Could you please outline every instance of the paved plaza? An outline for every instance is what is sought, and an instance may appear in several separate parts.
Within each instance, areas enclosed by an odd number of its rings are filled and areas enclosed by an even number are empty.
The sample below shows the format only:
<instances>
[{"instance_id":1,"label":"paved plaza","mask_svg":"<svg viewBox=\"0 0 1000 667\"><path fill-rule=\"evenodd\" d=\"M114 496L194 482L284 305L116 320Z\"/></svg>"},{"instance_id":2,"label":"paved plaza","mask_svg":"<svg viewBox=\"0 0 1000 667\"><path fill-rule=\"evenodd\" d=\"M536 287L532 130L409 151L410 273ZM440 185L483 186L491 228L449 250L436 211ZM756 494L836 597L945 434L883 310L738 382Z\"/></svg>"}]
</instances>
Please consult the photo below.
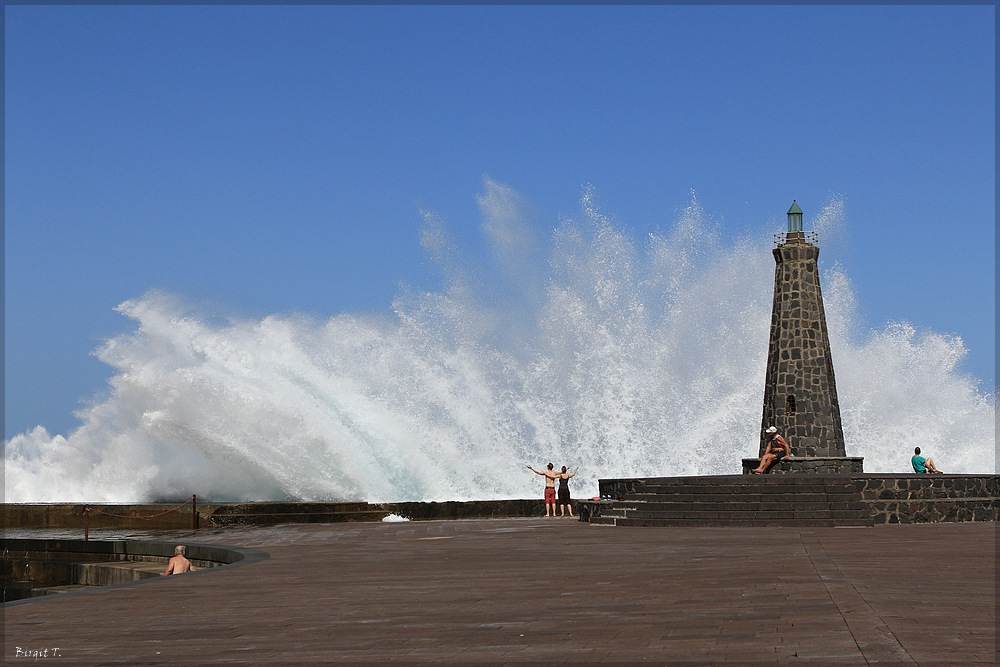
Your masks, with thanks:
<instances>
[{"instance_id":1,"label":"paved plaza","mask_svg":"<svg viewBox=\"0 0 1000 667\"><path fill-rule=\"evenodd\" d=\"M619 528L593 526L570 519L539 518L279 526L146 534L148 538L249 547L267 552L271 558L257 563L9 606L5 611L5 659L16 664L18 651L58 648L58 657L25 663L108 665L287 665L337 663L541 664L744 665L960 665L995 664L995 523L897 525L861 528Z\"/></svg>"}]
</instances>

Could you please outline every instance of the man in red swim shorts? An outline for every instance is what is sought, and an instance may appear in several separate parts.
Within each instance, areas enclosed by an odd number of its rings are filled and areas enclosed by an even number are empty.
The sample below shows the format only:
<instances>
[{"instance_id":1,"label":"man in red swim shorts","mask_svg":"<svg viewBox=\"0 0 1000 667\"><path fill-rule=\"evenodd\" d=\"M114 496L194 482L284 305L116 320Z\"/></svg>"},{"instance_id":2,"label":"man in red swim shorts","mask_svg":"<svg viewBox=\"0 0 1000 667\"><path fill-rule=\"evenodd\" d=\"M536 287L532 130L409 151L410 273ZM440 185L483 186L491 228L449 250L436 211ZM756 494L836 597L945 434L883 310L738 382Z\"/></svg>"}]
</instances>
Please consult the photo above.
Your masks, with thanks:
<instances>
[{"instance_id":1,"label":"man in red swim shorts","mask_svg":"<svg viewBox=\"0 0 1000 667\"><path fill-rule=\"evenodd\" d=\"M537 474L546 476L544 495L546 510L546 517L556 517L556 499L555 480L559 478L560 474L553 471L553 464L548 462L546 471L539 471L528 465L528 468Z\"/></svg>"}]
</instances>

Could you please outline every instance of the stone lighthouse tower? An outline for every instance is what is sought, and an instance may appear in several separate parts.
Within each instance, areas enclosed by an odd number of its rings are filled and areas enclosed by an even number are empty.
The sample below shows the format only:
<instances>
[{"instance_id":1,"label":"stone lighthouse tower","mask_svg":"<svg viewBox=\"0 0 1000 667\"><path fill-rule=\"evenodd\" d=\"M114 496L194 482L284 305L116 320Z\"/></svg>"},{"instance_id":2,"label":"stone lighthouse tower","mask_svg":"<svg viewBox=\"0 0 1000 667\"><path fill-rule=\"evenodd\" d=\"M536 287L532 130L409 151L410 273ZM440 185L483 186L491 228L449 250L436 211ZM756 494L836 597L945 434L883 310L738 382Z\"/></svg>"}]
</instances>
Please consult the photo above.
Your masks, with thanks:
<instances>
[{"instance_id":1,"label":"stone lighthouse tower","mask_svg":"<svg viewBox=\"0 0 1000 667\"><path fill-rule=\"evenodd\" d=\"M788 231L777 236L773 254L776 264L770 338L764 392L759 456L763 454L767 442L764 430L773 425L789 443L793 457L773 466L770 473L862 473L862 458L846 458L842 424L817 265L819 251L814 233L802 231L802 209L794 201L788 212ZM744 473L756 466L758 459L744 459Z\"/></svg>"}]
</instances>

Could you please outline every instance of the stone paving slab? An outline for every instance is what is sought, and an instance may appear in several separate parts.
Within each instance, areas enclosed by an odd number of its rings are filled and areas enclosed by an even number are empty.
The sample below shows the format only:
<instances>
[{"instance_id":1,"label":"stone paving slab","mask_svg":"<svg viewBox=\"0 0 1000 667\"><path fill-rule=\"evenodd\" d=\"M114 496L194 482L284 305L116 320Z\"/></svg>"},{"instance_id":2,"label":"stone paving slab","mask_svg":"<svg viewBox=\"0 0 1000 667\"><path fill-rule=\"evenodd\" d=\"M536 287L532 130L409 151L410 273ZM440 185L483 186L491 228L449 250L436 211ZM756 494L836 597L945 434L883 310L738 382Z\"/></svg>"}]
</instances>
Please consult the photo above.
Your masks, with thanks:
<instances>
[{"instance_id":1,"label":"stone paving slab","mask_svg":"<svg viewBox=\"0 0 1000 667\"><path fill-rule=\"evenodd\" d=\"M59 647L58 665L149 665L456 664L485 666L542 664L603 665L982 665L995 663L996 524L932 524L847 528L607 528L565 519L540 518L389 523L316 524L144 534L136 537L251 547L267 551L272 558L249 566L170 577L135 586L47 598L5 608L5 660L17 664L21 652Z\"/></svg>"}]
</instances>

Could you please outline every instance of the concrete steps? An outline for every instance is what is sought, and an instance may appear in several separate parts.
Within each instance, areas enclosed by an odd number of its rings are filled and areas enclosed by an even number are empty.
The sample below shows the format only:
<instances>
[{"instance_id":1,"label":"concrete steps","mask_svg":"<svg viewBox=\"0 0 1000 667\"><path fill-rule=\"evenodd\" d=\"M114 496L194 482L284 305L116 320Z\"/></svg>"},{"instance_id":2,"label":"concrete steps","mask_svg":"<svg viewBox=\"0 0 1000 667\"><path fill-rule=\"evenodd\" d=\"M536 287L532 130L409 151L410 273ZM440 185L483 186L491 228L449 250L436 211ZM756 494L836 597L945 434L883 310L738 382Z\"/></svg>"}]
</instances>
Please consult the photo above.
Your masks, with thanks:
<instances>
[{"instance_id":1,"label":"concrete steps","mask_svg":"<svg viewBox=\"0 0 1000 667\"><path fill-rule=\"evenodd\" d=\"M87 555L33 552L24 556L9 556L0 560L0 579L3 583L3 601L29 598L161 577L168 564L168 557L144 556L125 556L129 560L90 560ZM220 563L198 559L190 559L197 570L218 567Z\"/></svg>"},{"instance_id":2,"label":"concrete steps","mask_svg":"<svg viewBox=\"0 0 1000 667\"><path fill-rule=\"evenodd\" d=\"M35 554L30 558L9 558L3 560L3 602L42 596L160 577L167 564L167 559L123 561L69 562L62 560L45 560L46 554Z\"/></svg>"},{"instance_id":3,"label":"concrete steps","mask_svg":"<svg viewBox=\"0 0 1000 667\"><path fill-rule=\"evenodd\" d=\"M139 562L83 563L78 564L78 575L77 584L91 586L103 586L159 577L166 567L166 563L160 562Z\"/></svg>"},{"instance_id":4,"label":"concrete steps","mask_svg":"<svg viewBox=\"0 0 1000 667\"><path fill-rule=\"evenodd\" d=\"M854 481L847 475L811 475L802 477L728 476L663 478L600 481L601 496L613 496L615 500L581 501L579 511L581 519L595 525L639 526L874 526L868 505L864 502Z\"/></svg>"},{"instance_id":5,"label":"concrete steps","mask_svg":"<svg viewBox=\"0 0 1000 667\"><path fill-rule=\"evenodd\" d=\"M834 519L830 518L822 519L814 519L744 518L716 519L696 518L672 519L642 519L626 518L617 520L613 525L618 526L651 527L685 526L694 527L763 527L772 526L797 527L873 526L871 519Z\"/></svg>"},{"instance_id":6,"label":"concrete steps","mask_svg":"<svg viewBox=\"0 0 1000 667\"><path fill-rule=\"evenodd\" d=\"M8 601L39 597L83 590L92 590L93 586L70 584L72 585L63 585L40 587L32 585L32 582L14 582L4 584L3 589L4 597L4 601Z\"/></svg>"},{"instance_id":7,"label":"concrete steps","mask_svg":"<svg viewBox=\"0 0 1000 667\"><path fill-rule=\"evenodd\" d=\"M700 507L707 509L712 508L721 510L736 509L779 510L794 509L798 510L813 509L826 509L859 510L865 509L866 505L863 501L850 498L834 497L828 499L802 500L795 498L783 499L752 497L729 500L700 500L696 501ZM668 509L674 506L690 505L692 501L679 501L675 499L665 500L647 501L647 507L653 506Z\"/></svg>"}]
</instances>

